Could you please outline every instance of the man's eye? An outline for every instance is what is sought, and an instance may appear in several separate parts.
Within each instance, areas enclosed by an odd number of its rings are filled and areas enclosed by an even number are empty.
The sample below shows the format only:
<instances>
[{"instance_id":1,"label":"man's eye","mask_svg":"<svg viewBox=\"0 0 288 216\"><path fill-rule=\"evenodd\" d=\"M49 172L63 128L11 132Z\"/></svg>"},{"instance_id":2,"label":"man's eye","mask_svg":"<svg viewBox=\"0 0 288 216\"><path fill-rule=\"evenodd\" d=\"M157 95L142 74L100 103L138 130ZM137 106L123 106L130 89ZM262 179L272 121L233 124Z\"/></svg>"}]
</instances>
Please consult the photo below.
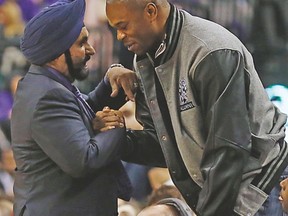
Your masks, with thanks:
<instances>
[{"instance_id":1,"label":"man's eye","mask_svg":"<svg viewBox=\"0 0 288 216\"><path fill-rule=\"evenodd\" d=\"M119 26L119 30L126 30L127 29L127 25L121 25L123 26Z\"/></svg>"}]
</instances>

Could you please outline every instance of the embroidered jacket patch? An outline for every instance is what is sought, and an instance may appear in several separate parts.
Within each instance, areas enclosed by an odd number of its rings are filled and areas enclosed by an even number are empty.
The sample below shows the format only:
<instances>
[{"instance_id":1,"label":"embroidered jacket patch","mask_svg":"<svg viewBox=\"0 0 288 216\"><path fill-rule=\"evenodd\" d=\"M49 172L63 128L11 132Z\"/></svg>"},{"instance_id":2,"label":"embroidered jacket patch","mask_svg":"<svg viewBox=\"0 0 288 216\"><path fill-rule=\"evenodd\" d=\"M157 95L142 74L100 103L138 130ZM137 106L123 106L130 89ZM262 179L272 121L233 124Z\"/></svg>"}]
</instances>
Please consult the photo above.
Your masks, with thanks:
<instances>
[{"instance_id":1,"label":"embroidered jacket patch","mask_svg":"<svg viewBox=\"0 0 288 216\"><path fill-rule=\"evenodd\" d=\"M188 91L187 87L186 82L183 78L181 81L180 79L179 86L179 94L180 110L181 112L186 110L191 109L195 107L192 102L188 100L187 91Z\"/></svg>"}]
</instances>

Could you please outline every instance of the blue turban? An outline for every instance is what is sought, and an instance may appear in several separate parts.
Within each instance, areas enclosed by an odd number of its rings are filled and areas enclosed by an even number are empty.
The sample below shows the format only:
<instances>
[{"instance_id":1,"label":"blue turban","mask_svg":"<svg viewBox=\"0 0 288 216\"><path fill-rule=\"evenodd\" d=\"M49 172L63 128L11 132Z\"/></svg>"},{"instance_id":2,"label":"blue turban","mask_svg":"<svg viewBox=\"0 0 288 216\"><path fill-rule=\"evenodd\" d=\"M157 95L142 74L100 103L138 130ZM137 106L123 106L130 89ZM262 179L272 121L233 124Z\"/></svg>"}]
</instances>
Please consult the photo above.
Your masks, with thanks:
<instances>
[{"instance_id":1,"label":"blue turban","mask_svg":"<svg viewBox=\"0 0 288 216\"><path fill-rule=\"evenodd\" d=\"M42 65L51 61L57 58L72 46L79 36L82 29L85 10L85 0L60 0L55 3L45 8L28 22L25 29L23 37L21 39L21 43L20 47L22 52L30 63L38 65Z\"/></svg>"}]
</instances>

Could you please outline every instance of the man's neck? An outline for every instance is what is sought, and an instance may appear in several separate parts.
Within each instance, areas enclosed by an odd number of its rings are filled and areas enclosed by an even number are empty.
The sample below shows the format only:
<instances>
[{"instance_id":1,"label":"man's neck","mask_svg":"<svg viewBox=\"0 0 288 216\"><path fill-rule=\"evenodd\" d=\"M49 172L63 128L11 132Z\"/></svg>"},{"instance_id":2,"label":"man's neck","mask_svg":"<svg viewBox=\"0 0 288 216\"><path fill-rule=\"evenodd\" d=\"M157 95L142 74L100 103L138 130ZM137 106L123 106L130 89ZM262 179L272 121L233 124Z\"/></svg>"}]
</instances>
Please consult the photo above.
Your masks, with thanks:
<instances>
[{"instance_id":1,"label":"man's neck","mask_svg":"<svg viewBox=\"0 0 288 216\"><path fill-rule=\"evenodd\" d=\"M67 66L65 66L66 64L64 65L57 62L59 61L55 61L54 59L54 61L47 63L46 66L51 68L55 70L67 78L71 83L74 82L74 78L73 80L69 73Z\"/></svg>"}]
</instances>

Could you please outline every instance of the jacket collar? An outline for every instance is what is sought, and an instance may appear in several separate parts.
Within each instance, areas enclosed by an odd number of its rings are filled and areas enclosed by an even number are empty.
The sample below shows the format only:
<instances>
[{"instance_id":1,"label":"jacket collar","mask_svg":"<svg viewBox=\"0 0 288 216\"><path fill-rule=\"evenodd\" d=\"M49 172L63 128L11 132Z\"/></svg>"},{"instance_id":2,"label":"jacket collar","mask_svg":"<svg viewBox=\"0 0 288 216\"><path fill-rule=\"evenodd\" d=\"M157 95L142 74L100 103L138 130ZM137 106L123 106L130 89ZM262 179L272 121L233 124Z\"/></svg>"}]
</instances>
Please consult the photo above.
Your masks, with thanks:
<instances>
[{"instance_id":1,"label":"jacket collar","mask_svg":"<svg viewBox=\"0 0 288 216\"><path fill-rule=\"evenodd\" d=\"M30 67L28 74L29 73L39 75L43 75L50 78L51 79L55 80L55 81L60 83L64 86L71 91L72 91L73 87L72 84L66 77L56 70L50 67L46 66L39 66L32 64Z\"/></svg>"},{"instance_id":2,"label":"jacket collar","mask_svg":"<svg viewBox=\"0 0 288 216\"><path fill-rule=\"evenodd\" d=\"M154 56L153 57L149 54L147 53L148 58L154 62L154 66L158 66L164 63L170 59L174 53L175 50L179 39L181 27L182 28L184 17L183 11L181 11L175 6L171 4L170 3L171 9L168 17L167 24L167 28L164 40L162 42L158 48Z\"/></svg>"}]
</instances>

